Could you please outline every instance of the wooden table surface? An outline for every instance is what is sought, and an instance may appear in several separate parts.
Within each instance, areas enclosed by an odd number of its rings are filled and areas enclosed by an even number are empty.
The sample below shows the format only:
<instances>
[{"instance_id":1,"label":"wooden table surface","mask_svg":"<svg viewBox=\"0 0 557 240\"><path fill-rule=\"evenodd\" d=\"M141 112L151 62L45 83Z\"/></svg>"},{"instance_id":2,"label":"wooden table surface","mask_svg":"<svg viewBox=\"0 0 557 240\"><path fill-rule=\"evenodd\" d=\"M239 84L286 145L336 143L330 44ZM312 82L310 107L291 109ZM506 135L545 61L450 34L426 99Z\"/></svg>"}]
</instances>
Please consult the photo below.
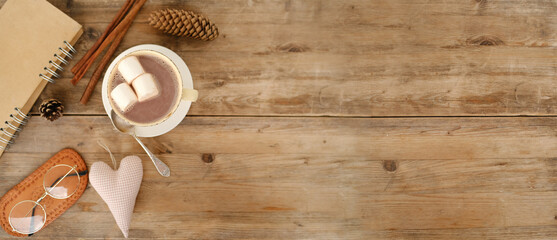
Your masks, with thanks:
<instances>
[{"instance_id":1,"label":"wooden table surface","mask_svg":"<svg viewBox=\"0 0 557 240\"><path fill-rule=\"evenodd\" d=\"M552 0L251 0L148 0L116 53L136 45L146 43L160 44L177 52L188 64L200 96L185 120L170 133L143 141L173 170L170 178L161 177L133 138L114 131L102 107L99 84L87 106L78 103L92 71L74 88L69 82L72 76L67 70L57 83L46 88L38 102L53 97L61 99L67 108L65 116L51 123L35 115L12 147L0 160L0 195L6 192L57 151L69 147L81 153L89 166L96 161L110 162L108 154L95 143L100 139L108 144L118 159L134 153L144 160L144 179L137 199L130 232L130 238L222 239L557 239L557 62L557 2ZM105 204L93 188L89 187L79 201L57 220L33 238L122 238L121 234ZM160 34L146 23L149 12L164 8L185 8L204 14L218 25L221 35L213 42L186 40ZM125 0L49 0L84 26L85 32L77 45L80 57L92 45ZM9 238L2 231L0 238Z\"/></svg>"}]
</instances>

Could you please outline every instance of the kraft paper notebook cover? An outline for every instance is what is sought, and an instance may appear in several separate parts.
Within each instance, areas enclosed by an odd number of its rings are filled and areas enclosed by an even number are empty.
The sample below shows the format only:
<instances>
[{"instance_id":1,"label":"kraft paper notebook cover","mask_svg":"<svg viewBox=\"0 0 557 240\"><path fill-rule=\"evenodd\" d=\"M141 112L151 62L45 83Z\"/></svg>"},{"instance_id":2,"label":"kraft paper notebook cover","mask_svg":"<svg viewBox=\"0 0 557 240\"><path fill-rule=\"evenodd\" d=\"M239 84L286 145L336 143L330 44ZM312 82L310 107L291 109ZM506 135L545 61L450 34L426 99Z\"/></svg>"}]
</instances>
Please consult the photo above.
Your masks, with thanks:
<instances>
[{"instance_id":1,"label":"kraft paper notebook cover","mask_svg":"<svg viewBox=\"0 0 557 240\"><path fill-rule=\"evenodd\" d=\"M83 32L81 25L45 0L7 0L0 10L0 88L2 92L0 96L0 156L9 145L13 143L14 138L26 122L28 113L47 83L54 82L54 78L58 77L64 66L75 50L73 46Z\"/></svg>"}]
</instances>

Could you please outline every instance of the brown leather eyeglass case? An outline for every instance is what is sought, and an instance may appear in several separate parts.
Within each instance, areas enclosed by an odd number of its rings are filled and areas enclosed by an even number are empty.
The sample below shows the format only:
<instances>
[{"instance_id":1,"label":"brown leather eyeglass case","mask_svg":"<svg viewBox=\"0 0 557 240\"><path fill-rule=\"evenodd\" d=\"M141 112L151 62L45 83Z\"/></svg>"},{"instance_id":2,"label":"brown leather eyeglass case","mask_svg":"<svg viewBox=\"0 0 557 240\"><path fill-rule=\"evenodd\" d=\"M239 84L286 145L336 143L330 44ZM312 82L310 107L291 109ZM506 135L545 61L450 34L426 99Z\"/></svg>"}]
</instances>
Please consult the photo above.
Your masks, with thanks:
<instances>
[{"instance_id":1,"label":"brown leather eyeglass case","mask_svg":"<svg viewBox=\"0 0 557 240\"><path fill-rule=\"evenodd\" d=\"M79 186L73 195L66 199L56 199L48 196L39 203L45 207L46 213L46 220L43 228L47 227L49 224L61 215L68 209L81 197L87 186L88 182L88 172L86 164L80 155L74 149L64 149L52 157L22 181L5 194L0 200L0 224L5 231L11 235L21 237L33 235L32 234L26 235L12 231L9 221L9 215L12 208L21 201L28 200L37 201L45 192L43 185L43 180L44 176L48 170L57 165L62 164L73 166L77 166L76 169L80 176Z\"/></svg>"}]
</instances>

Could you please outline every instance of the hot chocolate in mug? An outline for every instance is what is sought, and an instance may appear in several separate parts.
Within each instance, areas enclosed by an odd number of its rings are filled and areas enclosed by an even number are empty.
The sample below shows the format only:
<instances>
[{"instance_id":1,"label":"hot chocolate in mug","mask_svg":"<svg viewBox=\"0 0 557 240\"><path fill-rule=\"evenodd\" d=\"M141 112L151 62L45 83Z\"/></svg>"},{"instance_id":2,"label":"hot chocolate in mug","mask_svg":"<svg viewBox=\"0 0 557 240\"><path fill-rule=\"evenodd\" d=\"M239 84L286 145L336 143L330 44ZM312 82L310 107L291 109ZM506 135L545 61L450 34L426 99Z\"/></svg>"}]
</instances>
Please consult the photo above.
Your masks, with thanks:
<instances>
[{"instance_id":1,"label":"hot chocolate in mug","mask_svg":"<svg viewBox=\"0 0 557 240\"><path fill-rule=\"evenodd\" d=\"M117 115L132 124L138 126L149 126L156 125L168 119L177 109L181 101L189 101L194 102L198 99L198 94L197 90L184 87L181 71L173 61L167 56L151 47L157 45L141 45L142 47L121 57L116 58L118 61L109 74L108 81L107 94L110 105ZM129 91L133 91L141 99L141 90L149 87L153 81L157 86L158 93L156 96L144 101L138 101L130 106L128 109L122 109L122 100L120 100L120 105L116 103L118 95L110 95L116 87L122 88L118 85L129 85L128 95L133 94ZM129 83L125 76L126 73L120 71L120 65L132 61L123 61L130 58L136 58L132 59L141 66L145 75L150 75L151 80L147 84L139 85L139 81L144 81L143 77L138 77ZM189 72L186 68L181 70ZM121 93L115 91L114 94Z\"/></svg>"}]
</instances>

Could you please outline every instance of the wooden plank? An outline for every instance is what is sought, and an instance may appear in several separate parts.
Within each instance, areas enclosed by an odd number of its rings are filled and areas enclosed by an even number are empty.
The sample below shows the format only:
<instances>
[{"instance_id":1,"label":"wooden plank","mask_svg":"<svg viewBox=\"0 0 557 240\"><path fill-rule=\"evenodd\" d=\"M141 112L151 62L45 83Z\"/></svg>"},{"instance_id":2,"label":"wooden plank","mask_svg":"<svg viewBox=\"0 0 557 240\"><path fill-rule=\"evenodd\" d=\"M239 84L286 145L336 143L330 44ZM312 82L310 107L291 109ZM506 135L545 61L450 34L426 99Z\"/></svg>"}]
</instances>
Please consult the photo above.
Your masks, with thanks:
<instances>
[{"instance_id":1,"label":"wooden plank","mask_svg":"<svg viewBox=\"0 0 557 240\"><path fill-rule=\"evenodd\" d=\"M187 117L180 125L171 132L155 138L146 139L147 143L163 153L243 153L308 154L371 155L380 160L413 159L438 159L519 158L552 158L557 148L556 128L557 118L548 117L534 118L525 117L497 118L382 118L375 119L357 118L308 118L288 117L278 118L256 117ZM65 116L53 123L34 116L8 152L23 153L45 152L51 153L65 147L72 147L83 153L100 151L95 141L103 140L112 145L115 152L141 152L141 148L126 135L116 133L107 117L96 116Z\"/></svg>"},{"instance_id":2,"label":"wooden plank","mask_svg":"<svg viewBox=\"0 0 557 240\"><path fill-rule=\"evenodd\" d=\"M150 1L140 13L119 51L141 43L152 43L164 45L176 51L187 61L201 95L199 101L191 107L191 115L361 116L436 116L499 115L552 115L556 113L554 78L557 55L555 36L551 30L557 28L557 19L552 13L557 10L557 6L548 1L525 2L521 1L448 1L438 2L401 0L393 1L270 1L255 2L239 1L213 2ZM208 43L182 39L161 35L147 25L149 11L167 7L189 8L204 13L218 24L222 35L218 40ZM86 27L86 33L78 45L81 56L100 34L123 1L103 1L81 0L68 2L67 12ZM49 86L41 98L57 97L66 102L68 114L104 114L100 99L100 84L89 106L81 106L78 102L88 77L74 89L67 82L71 75L64 72L64 78L56 85ZM63 9L66 1L54 2Z\"/></svg>"},{"instance_id":3,"label":"wooden plank","mask_svg":"<svg viewBox=\"0 0 557 240\"><path fill-rule=\"evenodd\" d=\"M409 194L423 195L430 194L449 194L453 193L480 194L494 192L548 192L557 190L555 184L557 180L553 174L557 169L554 159L482 159L473 161L467 160L408 160L388 161L376 160L371 157L303 154L214 154L214 164L207 164L202 160L203 154L180 154L160 155L174 171L173 177L167 181L161 180L145 154L134 153L145 159L145 177L147 182L155 180L159 183L186 182L192 187L209 187L208 182L212 182L218 188L227 186L233 189L240 187L252 188L301 187L309 185L337 187L353 187L378 195ZM0 189L6 190L20 181L52 154L46 153L10 153L2 162L3 167L0 185ZM110 162L106 153L87 153L83 155L88 164L99 161ZM118 159L124 158L125 154L115 154ZM394 164L395 168L389 168L390 164ZM251 174L246 176L246 172Z\"/></svg>"},{"instance_id":4,"label":"wooden plank","mask_svg":"<svg viewBox=\"0 0 557 240\"><path fill-rule=\"evenodd\" d=\"M296 238L331 238L364 239L370 236L378 238L448 238L459 235L463 237L500 236L549 238L556 233L552 226L555 221L556 146L555 118L402 118L398 119L262 117L193 117L187 119L169 134L145 141L172 168L172 178L160 178L144 154L138 154L144 159L145 176L136 207L131 236L146 238L256 238L273 239ZM105 117L67 116L52 123L34 117L0 163L0 191L5 192L54 152L64 147L72 147L81 152L89 165L97 161L109 162L107 154L94 142L101 139L111 146L118 159L126 155L142 153L140 147L128 136L114 133ZM53 225L36 236L81 238L120 237L108 210L94 190L89 189L76 205ZM210 164L202 160L213 159Z\"/></svg>"},{"instance_id":5,"label":"wooden plank","mask_svg":"<svg viewBox=\"0 0 557 240\"><path fill-rule=\"evenodd\" d=\"M197 221L200 214L204 218L223 218L218 228L209 234L224 234L228 231L251 236L264 235L255 231L241 230L243 226L252 228L265 219L279 219L262 225L276 230L271 236L280 237L279 231L284 227L296 227L286 220L297 219L300 225L317 228L328 226L334 228L336 224L348 225L351 234L369 231L376 235L383 231L372 232L374 228L388 229L423 228L425 224L436 224L446 221L445 217L453 219L449 228L460 228L474 222L482 227L500 223L502 215L514 219L524 219L524 223L534 223L524 212L529 207L538 209L531 212L536 218L553 220L551 210L540 216L539 201L546 205L549 199L537 195L554 192L540 191L525 186L522 190L501 188L492 193L475 193L457 194L462 190L457 187L451 194L430 194L412 193L412 184L406 183L409 189L403 193L383 193L383 183L376 184L376 180L357 176L365 171L367 176L393 174L403 179L414 174L423 173L423 169L431 165L424 161L421 169L404 168L405 160L394 174L384 170L380 161L367 161L350 158L349 162L360 163L351 167L347 164L340 167L336 164L328 165L324 164L334 159L328 159L308 166L298 157L289 161L289 157L271 158L263 156L219 156L211 165L207 165L195 156L197 161L169 161L179 175L170 180L158 177L152 167L146 165L146 177L138 202L137 233L147 237L164 236L166 230L150 225L154 214L157 221L173 224L171 228L182 234L191 234L194 230L207 228L203 221ZM84 225L95 224L95 229L118 236L118 230L102 219L110 218L110 214L94 192L89 191L69 213L69 217L57 221L61 226L70 225L76 221ZM462 161L447 170L467 173L454 178L486 180L480 169L463 163L471 161ZM7 159L19 159L23 157L40 163L46 154L9 154ZM98 232L81 230L74 233L67 232L65 236L80 236L99 237ZM84 154L89 163L96 161L107 161L106 154ZM521 217L516 217L512 211L495 214L490 209L501 210L505 207L516 208ZM333 232L302 232L311 236L332 236ZM29 169L29 164L19 161L8 161L21 168ZM474 187L474 181L463 181L464 188L471 186L483 192L483 187ZM432 175L447 176L445 171L432 171L421 175ZM169 209L164 199L172 199L178 204ZM520 201L520 207L515 206L515 194L526 199ZM345 211L354 211L347 214L356 218L340 220ZM370 216L360 216L359 210L373 211ZM82 214L87 214L91 218L78 220ZM348 181L344 171L353 173ZM279 197L285 195L291 196L295 193L301 197ZM380 226L368 226L362 223L374 223ZM532 169L527 162L522 167ZM428 183L440 183L441 178ZM358 224L351 226L356 219L360 219ZM360 204L347 201L365 201ZM189 160L187 156L176 160ZM497 196L498 200L492 199L491 195ZM342 203L338 206L339 200L342 195ZM545 169L552 173L556 169ZM275 215L275 211L286 211ZM361 165L370 163L369 168ZM258 164L253 164L255 159L259 160ZM505 221L506 226L514 225ZM506 177L501 177L500 181L505 181ZM308 209L307 201L312 203ZM299 214L305 208L306 213ZM506 186L515 184L507 182ZM423 214L429 211L433 214ZM7 178L13 182L17 180ZM406 216L393 216L398 214Z\"/></svg>"}]
</instances>

